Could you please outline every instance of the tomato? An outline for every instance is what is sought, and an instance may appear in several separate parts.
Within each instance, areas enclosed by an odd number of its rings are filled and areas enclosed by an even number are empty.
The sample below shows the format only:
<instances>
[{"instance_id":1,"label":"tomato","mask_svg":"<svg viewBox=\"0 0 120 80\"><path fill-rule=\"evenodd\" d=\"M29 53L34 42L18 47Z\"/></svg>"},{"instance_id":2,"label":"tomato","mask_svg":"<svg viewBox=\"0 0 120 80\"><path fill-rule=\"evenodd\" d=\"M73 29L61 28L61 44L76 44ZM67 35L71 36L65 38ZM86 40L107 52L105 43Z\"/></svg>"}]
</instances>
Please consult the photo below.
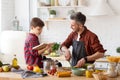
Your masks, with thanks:
<instances>
[{"instance_id":1,"label":"tomato","mask_svg":"<svg viewBox=\"0 0 120 80\"><path fill-rule=\"evenodd\" d=\"M27 68L29 70L33 70L33 66L28 65Z\"/></svg>"}]
</instances>

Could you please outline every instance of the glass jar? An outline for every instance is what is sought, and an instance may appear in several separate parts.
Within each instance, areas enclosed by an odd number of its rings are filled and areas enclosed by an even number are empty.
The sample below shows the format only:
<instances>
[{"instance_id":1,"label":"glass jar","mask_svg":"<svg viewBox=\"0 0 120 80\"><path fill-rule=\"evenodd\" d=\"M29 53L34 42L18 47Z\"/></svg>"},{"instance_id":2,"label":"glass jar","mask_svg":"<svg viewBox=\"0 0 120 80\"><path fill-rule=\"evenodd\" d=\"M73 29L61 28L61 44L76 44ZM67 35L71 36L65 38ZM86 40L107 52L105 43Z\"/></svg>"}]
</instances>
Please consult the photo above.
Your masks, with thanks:
<instances>
[{"instance_id":1,"label":"glass jar","mask_svg":"<svg viewBox=\"0 0 120 80\"><path fill-rule=\"evenodd\" d=\"M117 70L116 70L119 76L120 76L120 62L118 62L117 66Z\"/></svg>"},{"instance_id":2,"label":"glass jar","mask_svg":"<svg viewBox=\"0 0 120 80\"><path fill-rule=\"evenodd\" d=\"M117 75L116 66L117 66L116 62L111 62L108 64L108 68L107 73L109 77L116 77Z\"/></svg>"},{"instance_id":3,"label":"glass jar","mask_svg":"<svg viewBox=\"0 0 120 80\"><path fill-rule=\"evenodd\" d=\"M77 0L71 0L71 6L77 6L78 3Z\"/></svg>"},{"instance_id":4,"label":"glass jar","mask_svg":"<svg viewBox=\"0 0 120 80\"><path fill-rule=\"evenodd\" d=\"M92 78L93 76L92 75L94 71L92 70L86 70L86 74L85 72L87 78Z\"/></svg>"},{"instance_id":5,"label":"glass jar","mask_svg":"<svg viewBox=\"0 0 120 80\"><path fill-rule=\"evenodd\" d=\"M87 66L86 75L87 78L92 78L93 76L92 75L94 71L94 66L95 65L91 64Z\"/></svg>"},{"instance_id":6,"label":"glass jar","mask_svg":"<svg viewBox=\"0 0 120 80\"><path fill-rule=\"evenodd\" d=\"M48 60L43 60L43 69L46 74L51 68L55 67L55 62L51 59L46 59Z\"/></svg>"},{"instance_id":7,"label":"glass jar","mask_svg":"<svg viewBox=\"0 0 120 80\"><path fill-rule=\"evenodd\" d=\"M51 6L54 6L54 0L51 0Z\"/></svg>"},{"instance_id":8,"label":"glass jar","mask_svg":"<svg viewBox=\"0 0 120 80\"><path fill-rule=\"evenodd\" d=\"M55 0L55 6L56 6L60 5L58 4L58 0Z\"/></svg>"},{"instance_id":9,"label":"glass jar","mask_svg":"<svg viewBox=\"0 0 120 80\"><path fill-rule=\"evenodd\" d=\"M83 6L85 1L86 0L78 0L78 6Z\"/></svg>"},{"instance_id":10,"label":"glass jar","mask_svg":"<svg viewBox=\"0 0 120 80\"><path fill-rule=\"evenodd\" d=\"M13 29L15 30L19 30L19 19L18 21L17 16L15 16L15 19L13 21Z\"/></svg>"},{"instance_id":11,"label":"glass jar","mask_svg":"<svg viewBox=\"0 0 120 80\"><path fill-rule=\"evenodd\" d=\"M44 0L45 4L48 6L50 6L50 0Z\"/></svg>"}]
</instances>

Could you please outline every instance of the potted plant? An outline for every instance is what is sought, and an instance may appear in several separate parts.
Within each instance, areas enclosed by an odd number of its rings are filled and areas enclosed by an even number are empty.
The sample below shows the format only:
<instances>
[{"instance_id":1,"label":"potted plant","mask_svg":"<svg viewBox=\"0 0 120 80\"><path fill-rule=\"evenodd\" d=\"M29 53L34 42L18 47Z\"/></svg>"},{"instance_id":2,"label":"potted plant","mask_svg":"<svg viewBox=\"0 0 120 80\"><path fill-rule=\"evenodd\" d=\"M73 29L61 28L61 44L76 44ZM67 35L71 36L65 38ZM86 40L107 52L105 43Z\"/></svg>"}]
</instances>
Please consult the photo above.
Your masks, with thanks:
<instances>
[{"instance_id":1,"label":"potted plant","mask_svg":"<svg viewBox=\"0 0 120 80\"><path fill-rule=\"evenodd\" d=\"M119 47L116 49L117 53L120 53L120 47Z\"/></svg>"},{"instance_id":2,"label":"potted plant","mask_svg":"<svg viewBox=\"0 0 120 80\"><path fill-rule=\"evenodd\" d=\"M49 10L50 18L54 18L56 15L56 11L54 10Z\"/></svg>"}]
</instances>

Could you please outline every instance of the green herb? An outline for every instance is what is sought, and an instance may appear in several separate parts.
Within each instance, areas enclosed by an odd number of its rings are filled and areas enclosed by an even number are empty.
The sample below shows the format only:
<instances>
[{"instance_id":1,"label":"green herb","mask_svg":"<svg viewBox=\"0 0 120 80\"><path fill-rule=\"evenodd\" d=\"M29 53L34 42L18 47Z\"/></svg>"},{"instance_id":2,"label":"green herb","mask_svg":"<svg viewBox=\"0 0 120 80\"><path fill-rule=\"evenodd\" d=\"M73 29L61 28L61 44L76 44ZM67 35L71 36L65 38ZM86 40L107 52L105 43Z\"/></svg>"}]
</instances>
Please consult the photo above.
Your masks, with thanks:
<instances>
[{"instance_id":1,"label":"green herb","mask_svg":"<svg viewBox=\"0 0 120 80\"><path fill-rule=\"evenodd\" d=\"M116 50L119 54L120 52L120 48L119 46Z\"/></svg>"},{"instance_id":2,"label":"green herb","mask_svg":"<svg viewBox=\"0 0 120 80\"><path fill-rule=\"evenodd\" d=\"M59 49L60 45L61 44L55 43L52 47L52 51L57 51Z\"/></svg>"}]
</instances>

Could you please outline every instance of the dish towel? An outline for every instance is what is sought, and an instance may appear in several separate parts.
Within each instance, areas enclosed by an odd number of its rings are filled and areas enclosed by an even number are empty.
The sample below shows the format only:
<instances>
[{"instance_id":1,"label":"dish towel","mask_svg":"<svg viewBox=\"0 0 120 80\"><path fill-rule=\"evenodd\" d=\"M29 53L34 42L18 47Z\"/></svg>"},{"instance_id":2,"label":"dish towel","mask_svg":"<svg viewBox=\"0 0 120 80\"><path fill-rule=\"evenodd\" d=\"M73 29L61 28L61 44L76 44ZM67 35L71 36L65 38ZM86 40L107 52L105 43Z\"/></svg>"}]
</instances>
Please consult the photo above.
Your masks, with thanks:
<instances>
[{"instance_id":1,"label":"dish towel","mask_svg":"<svg viewBox=\"0 0 120 80\"><path fill-rule=\"evenodd\" d=\"M21 75L22 78L37 78L46 76L48 75L43 73L43 74L32 72L34 71L24 71Z\"/></svg>"},{"instance_id":2,"label":"dish towel","mask_svg":"<svg viewBox=\"0 0 120 80\"><path fill-rule=\"evenodd\" d=\"M24 72L24 70L20 68L19 69L11 68L11 72L14 72L20 74Z\"/></svg>"},{"instance_id":3,"label":"dish towel","mask_svg":"<svg viewBox=\"0 0 120 80\"><path fill-rule=\"evenodd\" d=\"M22 75L20 76L23 78L37 78L47 76L47 74L45 73L41 73L43 74L37 73L29 70L17 69L19 70L15 69L12 69L11 71Z\"/></svg>"}]
</instances>

